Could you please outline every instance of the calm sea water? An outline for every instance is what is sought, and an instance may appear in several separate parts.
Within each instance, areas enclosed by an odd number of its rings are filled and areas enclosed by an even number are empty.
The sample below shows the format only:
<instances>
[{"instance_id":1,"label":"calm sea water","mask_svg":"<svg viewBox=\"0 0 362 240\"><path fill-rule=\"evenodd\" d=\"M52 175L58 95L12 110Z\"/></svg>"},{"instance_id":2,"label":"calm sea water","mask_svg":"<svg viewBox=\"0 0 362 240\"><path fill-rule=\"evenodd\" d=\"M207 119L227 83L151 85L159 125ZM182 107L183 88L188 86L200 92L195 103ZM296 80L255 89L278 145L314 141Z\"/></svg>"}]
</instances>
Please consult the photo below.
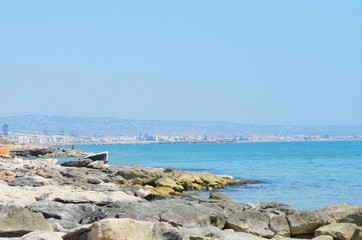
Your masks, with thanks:
<instances>
[{"instance_id":1,"label":"calm sea water","mask_svg":"<svg viewBox=\"0 0 362 240\"><path fill-rule=\"evenodd\" d=\"M237 179L245 180L249 179L262 181L265 183L254 185L231 186L219 191L240 202L273 201L283 202L303 210L318 209L325 206L345 202L362 206L362 142L358 141L351 142L300 142L213 144L159 145L117 145L95 146L75 146L85 151L95 152L110 151L110 164L129 165L138 164L142 166L149 166L165 168L169 167L187 171L207 172L215 174L228 174ZM206 191L198 194L206 195Z\"/></svg>"}]
</instances>

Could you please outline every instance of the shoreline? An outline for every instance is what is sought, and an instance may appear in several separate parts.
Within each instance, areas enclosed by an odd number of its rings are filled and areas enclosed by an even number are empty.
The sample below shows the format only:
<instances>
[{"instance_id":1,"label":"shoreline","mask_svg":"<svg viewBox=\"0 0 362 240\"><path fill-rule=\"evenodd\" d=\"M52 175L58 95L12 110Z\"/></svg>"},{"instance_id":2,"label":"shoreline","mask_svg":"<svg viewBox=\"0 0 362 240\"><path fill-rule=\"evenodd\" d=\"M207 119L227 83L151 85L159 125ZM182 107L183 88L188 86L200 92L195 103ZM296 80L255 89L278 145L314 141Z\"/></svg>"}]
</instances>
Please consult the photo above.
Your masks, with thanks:
<instances>
[{"instance_id":1,"label":"shoreline","mask_svg":"<svg viewBox=\"0 0 362 240\"><path fill-rule=\"evenodd\" d=\"M196 191L200 189L213 190L221 188L227 185L252 183L235 180L230 176L204 173L184 172L169 168L160 168L132 166L109 165L99 161L87 163L83 166L71 167L64 167L57 163L57 159L40 159L30 160L9 159L0 161L0 211L0 239L20 239L24 235L48 234L46 239L62 240L89 240L102 239L103 234L117 237L103 239L131 239L160 240L164 239L191 240L200 239L205 240L216 239L227 240L231 239L264 240L270 239L283 240L312 238L321 235L329 235L330 231L323 228L341 229L348 232L349 236L360 233L362 225L362 207L345 203L325 207L319 210L303 211L283 203L267 202L244 203L235 201L220 193L211 191L208 199L187 200L182 192L186 190ZM148 237L140 237L144 231ZM19 217L28 221L18 221ZM12 238L6 237L12 234ZM120 227L123 231L119 232Z\"/></svg>"},{"instance_id":2,"label":"shoreline","mask_svg":"<svg viewBox=\"0 0 362 240\"><path fill-rule=\"evenodd\" d=\"M109 145L176 145L181 144L179 145L190 144L229 144L252 143L280 143L287 142L285 143L296 142L345 142L358 141L362 141L362 139L325 139L323 140L320 139L316 140L277 140L273 141L269 140L257 141L206 141L183 141L173 142L151 141L119 142L113 143L115 142L97 143L78 143L62 144L58 144L58 146L70 146L73 144L77 146L86 146ZM46 146L54 146L52 145L43 145Z\"/></svg>"}]
</instances>

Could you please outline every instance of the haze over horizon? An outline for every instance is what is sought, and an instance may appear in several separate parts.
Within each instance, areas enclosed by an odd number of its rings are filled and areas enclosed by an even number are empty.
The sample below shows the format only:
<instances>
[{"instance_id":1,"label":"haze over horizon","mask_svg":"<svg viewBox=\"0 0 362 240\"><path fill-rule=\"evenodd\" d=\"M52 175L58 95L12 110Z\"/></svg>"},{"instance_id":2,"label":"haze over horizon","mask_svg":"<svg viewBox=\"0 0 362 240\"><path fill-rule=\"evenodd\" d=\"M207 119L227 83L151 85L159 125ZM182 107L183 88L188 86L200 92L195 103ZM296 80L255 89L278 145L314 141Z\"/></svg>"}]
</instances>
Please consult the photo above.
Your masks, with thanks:
<instances>
[{"instance_id":1,"label":"haze over horizon","mask_svg":"<svg viewBox=\"0 0 362 240\"><path fill-rule=\"evenodd\" d=\"M362 14L362 1L302 1L298 2L282 1L238 1L220 2L216 1L178 2L156 1L121 2L115 1L100 2L83 0L75 2L68 1L58 2L2 2L0 10L0 26L2 33L0 40L0 77L3 103L0 116L14 116L27 114L88 117L113 117L119 119L150 120L209 121L275 125L311 125L316 126L362 124L362 112L360 108L362 101Z\"/></svg>"}]
</instances>

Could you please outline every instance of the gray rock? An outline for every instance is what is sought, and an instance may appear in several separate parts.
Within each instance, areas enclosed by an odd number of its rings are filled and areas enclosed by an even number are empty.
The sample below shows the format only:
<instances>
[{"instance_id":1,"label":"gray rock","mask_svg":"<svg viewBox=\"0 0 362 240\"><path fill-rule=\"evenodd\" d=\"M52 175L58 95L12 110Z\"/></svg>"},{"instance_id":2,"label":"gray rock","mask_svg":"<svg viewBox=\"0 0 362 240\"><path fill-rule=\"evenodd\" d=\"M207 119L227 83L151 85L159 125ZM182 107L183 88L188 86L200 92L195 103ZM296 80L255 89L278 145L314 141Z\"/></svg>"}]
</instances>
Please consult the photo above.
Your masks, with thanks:
<instances>
[{"instance_id":1,"label":"gray rock","mask_svg":"<svg viewBox=\"0 0 362 240\"><path fill-rule=\"evenodd\" d=\"M20 177L15 179L10 183L8 184L11 186L28 186L37 187L49 185L51 184L50 181L42 177L38 176L23 176L25 177Z\"/></svg>"},{"instance_id":2,"label":"gray rock","mask_svg":"<svg viewBox=\"0 0 362 240\"><path fill-rule=\"evenodd\" d=\"M210 208L216 209L216 210L225 212L228 216L234 213L241 212L243 212L249 206L245 203L241 203L230 201L225 201L213 199L207 199L205 200L199 200L199 204L205 205L206 206Z\"/></svg>"},{"instance_id":3,"label":"gray rock","mask_svg":"<svg viewBox=\"0 0 362 240\"><path fill-rule=\"evenodd\" d=\"M64 162L60 164L61 166L66 167L87 167L92 161L93 160L89 159L82 158L77 160L72 161Z\"/></svg>"},{"instance_id":4,"label":"gray rock","mask_svg":"<svg viewBox=\"0 0 362 240\"><path fill-rule=\"evenodd\" d=\"M45 218L48 219L53 218L51 219L62 220L60 221L51 221L54 222L58 222L62 227L66 228L70 228L76 226L84 219L89 217L93 212L99 208L91 204L65 204L57 202L51 201L39 201L30 204L26 206L26 210L27 209L33 212L38 212L42 213Z\"/></svg>"},{"instance_id":5,"label":"gray rock","mask_svg":"<svg viewBox=\"0 0 362 240\"><path fill-rule=\"evenodd\" d=\"M225 227L226 217L225 213L194 202L178 199L168 199L166 200L160 200L149 202L120 202L101 207L91 214L88 218L83 221L83 223L92 223L107 218L129 218L137 220L156 222L167 222L174 226L195 227L215 226L221 228Z\"/></svg>"},{"instance_id":6,"label":"gray rock","mask_svg":"<svg viewBox=\"0 0 362 240\"><path fill-rule=\"evenodd\" d=\"M7 213L0 217L0 235L8 235L21 236L27 233L35 231L51 231L52 229L50 225L46 221L42 214L38 213L34 213L18 205L9 205L6 209Z\"/></svg>"},{"instance_id":7,"label":"gray rock","mask_svg":"<svg viewBox=\"0 0 362 240\"><path fill-rule=\"evenodd\" d=\"M317 210L313 211L302 211L298 213L289 215L288 214L287 218L291 231L291 236L302 235L313 235L315 230L320 227L335 222L335 220L325 213Z\"/></svg>"},{"instance_id":8,"label":"gray rock","mask_svg":"<svg viewBox=\"0 0 362 240\"><path fill-rule=\"evenodd\" d=\"M230 228L238 232L244 232L253 234L262 237L271 238L276 234L269 229L270 218L269 214L260 212L255 210L247 210L239 213L235 213L228 217L226 225L226 228Z\"/></svg>"},{"instance_id":9,"label":"gray rock","mask_svg":"<svg viewBox=\"0 0 362 240\"><path fill-rule=\"evenodd\" d=\"M288 237L290 237L290 228L287 220L285 216L281 215L275 215L277 216L273 216L270 220L269 226L272 231L281 236Z\"/></svg>"},{"instance_id":10,"label":"gray rock","mask_svg":"<svg viewBox=\"0 0 362 240\"><path fill-rule=\"evenodd\" d=\"M161 212L160 217L160 221L169 223L174 226L193 227L199 227L214 226L222 229L226 222L226 215L222 212L193 202L187 203L183 201L176 201L174 200L170 207L165 211ZM158 205L161 209L164 204L160 203L163 205ZM172 203L172 200L167 201ZM156 202L161 202L160 200Z\"/></svg>"},{"instance_id":11,"label":"gray rock","mask_svg":"<svg viewBox=\"0 0 362 240\"><path fill-rule=\"evenodd\" d=\"M278 202L271 202L259 201L254 204L253 208L256 210L267 213L272 217L275 215L289 215L301 212L299 210L287 204Z\"/></svg>"}]
</instances>

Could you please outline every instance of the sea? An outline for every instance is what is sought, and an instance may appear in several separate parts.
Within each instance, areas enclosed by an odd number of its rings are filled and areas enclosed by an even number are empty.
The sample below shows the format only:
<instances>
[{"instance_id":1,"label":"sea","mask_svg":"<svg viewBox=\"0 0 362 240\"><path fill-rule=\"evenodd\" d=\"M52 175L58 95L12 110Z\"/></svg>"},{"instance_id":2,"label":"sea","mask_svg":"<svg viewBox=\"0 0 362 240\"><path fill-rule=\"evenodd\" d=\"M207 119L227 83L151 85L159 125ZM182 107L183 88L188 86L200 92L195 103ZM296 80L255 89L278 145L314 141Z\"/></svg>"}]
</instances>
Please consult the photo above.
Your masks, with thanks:
<instances>
[{"instance_id":1,"label":"sea","mask_svg":"<svg viewBox=\"0 0 362 240\"><path fill-rule=\"evenodd\" d=\"M219 144L175 144L141 145L111 145L77 146L75 148L90 152L96 152L109 151L109 164L114 164L127 166L137 164L141 166L147 166L178 169L182 171L205 172L216 174L226 174L241 180L259 180L264 183L233 186L229 186L224 189L216 190L239 202L273 201L286 203L301 210L308 210L319 209L328 205L343 203L348 203L356 205L362 205L362 141L326 141L314 142L254 142ZM207 198L210 192L204 190L194 192L195 197Z\"/></svg>"}]
</instances>

